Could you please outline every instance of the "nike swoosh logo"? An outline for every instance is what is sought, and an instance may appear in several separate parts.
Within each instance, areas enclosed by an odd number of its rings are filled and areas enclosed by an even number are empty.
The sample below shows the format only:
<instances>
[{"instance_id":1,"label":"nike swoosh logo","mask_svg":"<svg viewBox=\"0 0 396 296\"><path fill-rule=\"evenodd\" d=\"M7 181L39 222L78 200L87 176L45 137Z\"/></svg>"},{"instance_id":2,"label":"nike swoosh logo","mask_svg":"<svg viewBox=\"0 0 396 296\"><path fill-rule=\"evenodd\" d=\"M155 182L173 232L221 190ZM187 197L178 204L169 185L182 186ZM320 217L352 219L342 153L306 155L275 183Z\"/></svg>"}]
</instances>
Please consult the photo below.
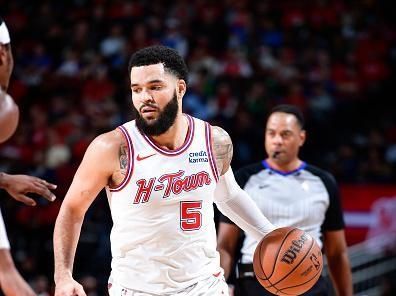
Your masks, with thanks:
<instances>
[{"instance_id":1,"label":"nike swoosh logo","mask_svg":"<svg viewBox=\"0 0 396 296\"><path fill-rule=\"evenodd\" d=\"M155 153L152 154L144 156L137 155L137 161L141 161L148 158L153 156L157 154Z\"/></svg>"}]
</instances>

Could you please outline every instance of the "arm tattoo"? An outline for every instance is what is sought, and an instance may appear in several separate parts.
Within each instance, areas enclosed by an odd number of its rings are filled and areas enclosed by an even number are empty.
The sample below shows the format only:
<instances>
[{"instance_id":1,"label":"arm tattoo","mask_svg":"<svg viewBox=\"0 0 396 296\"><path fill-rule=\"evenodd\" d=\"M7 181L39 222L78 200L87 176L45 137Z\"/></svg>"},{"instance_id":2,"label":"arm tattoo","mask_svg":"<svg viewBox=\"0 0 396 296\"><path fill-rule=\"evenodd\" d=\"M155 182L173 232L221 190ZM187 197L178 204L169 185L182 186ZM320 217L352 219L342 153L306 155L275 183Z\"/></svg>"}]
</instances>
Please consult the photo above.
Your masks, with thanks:
<instances>
[{"instance_id":1,"label":"arm tattoo","mask_svg":"<svg viewBox=\"0 0 396 296\"><path fill-rule=\"evenodd\" d=\"M218 172L222 175L227 171L232 159L233 151L233 147L231 139L227 132L221 128L216 126L212 126L212 142L214 154L215 159Z\"/></svg>"},{"instance_id":2,"label":"arm tattoo","mask_svg":"<svg viewBox=\"0 0 396 296\"><path fill-rule=\"evenodd\" d=\"M128 165L128 158L127 149L126 145L122 144L120 147L119 155L120 169L121 174L126 175L126 173Z\"/></svg>"}]
</instances>

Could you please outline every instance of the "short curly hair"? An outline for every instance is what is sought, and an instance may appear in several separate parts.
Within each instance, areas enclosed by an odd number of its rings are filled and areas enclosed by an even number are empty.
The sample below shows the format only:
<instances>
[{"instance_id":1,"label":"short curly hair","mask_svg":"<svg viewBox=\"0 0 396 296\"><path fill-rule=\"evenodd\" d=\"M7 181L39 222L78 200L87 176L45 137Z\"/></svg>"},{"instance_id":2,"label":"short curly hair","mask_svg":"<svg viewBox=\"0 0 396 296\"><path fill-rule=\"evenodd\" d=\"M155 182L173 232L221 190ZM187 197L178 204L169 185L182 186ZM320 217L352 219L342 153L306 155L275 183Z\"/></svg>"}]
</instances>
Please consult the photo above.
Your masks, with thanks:
<instances>
[{"instance_id":1,"label":"short curly hair","mask_svg":"<svg viewBox=\"0 0 396 296\"><path fill-rule=\"evenodd\" d=\"M177 51L171 48L164 46L158 45L147 47L138 50L130 57L128 69L130 74L132 67L135 67L151 65L161 63L163 64L166 71L174 75L179 79L183 79L187 84L188 75L188 71L187 66L182 58Z\"/></svg>"}]
</instances>

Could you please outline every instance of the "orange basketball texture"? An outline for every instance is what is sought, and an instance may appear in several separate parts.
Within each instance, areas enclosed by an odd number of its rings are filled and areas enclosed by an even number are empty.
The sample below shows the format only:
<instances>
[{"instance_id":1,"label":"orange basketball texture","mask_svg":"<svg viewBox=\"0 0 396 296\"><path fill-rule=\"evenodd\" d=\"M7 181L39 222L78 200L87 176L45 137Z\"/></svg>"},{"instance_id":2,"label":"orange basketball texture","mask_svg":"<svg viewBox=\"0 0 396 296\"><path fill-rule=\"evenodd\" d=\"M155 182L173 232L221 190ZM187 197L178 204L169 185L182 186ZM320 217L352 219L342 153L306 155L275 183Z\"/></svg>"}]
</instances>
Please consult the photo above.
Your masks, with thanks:
<instances>
[{"instance_id":1,"label":"orange basketball texture","mask_svg":"<svg viewBox=\"0 0 396 296\"><path fill-rule=\"evenodd\" d=\"M322 272L323 264L322 253L319 246L313 238L307 233L297 228L291 227L283 227L275 230L264 237L259 243L256 248L253 260L254 271L257 279L264 288L276 295L299 295L304 293L310 289L317 281Z\"/></svg>"}]
</instances>

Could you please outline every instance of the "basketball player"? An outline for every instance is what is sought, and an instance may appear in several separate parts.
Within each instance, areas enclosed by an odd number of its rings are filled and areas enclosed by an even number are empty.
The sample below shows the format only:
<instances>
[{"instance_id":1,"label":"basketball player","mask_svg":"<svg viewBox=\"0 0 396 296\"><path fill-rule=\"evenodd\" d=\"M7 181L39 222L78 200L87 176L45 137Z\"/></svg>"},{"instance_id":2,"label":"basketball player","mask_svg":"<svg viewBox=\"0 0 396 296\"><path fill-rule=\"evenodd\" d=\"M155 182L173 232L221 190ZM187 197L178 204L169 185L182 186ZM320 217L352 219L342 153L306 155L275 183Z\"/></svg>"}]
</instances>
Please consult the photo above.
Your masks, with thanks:
<instances>
[{"instance_id":1,"label":"basketball player","mask_svg":"<svg viewBox=\"0 0 396 296\"><path fill-rule=\"evenodd\" d=\"M352 295L352 287L351 274L344 233L344 224L337 185L332 175L301 160L298 155L300 148L305 142L304 118L300 110L293 105L279 105L271 110L267 123L265 133L265 147L268 157L261 162L250 165L237 171L236 179L240 186L249 194L259 207L264 215L277 227L294 226L306 231L315 238L324 251L327 258L331 276L337 295ZM249 234L245 233L241 250L241 259L237 265L235 294L245 296L272 295L263 288L254 277L252 263L254 251L258 241ZM221 265L225 271L225 276L228 277L232 268L240 235L240 228L225 217L221 217L219 226L218 239L218 246L221 258ZM316 284L306 295L331 295L325 280L321 277Z\"/></svg>"},{"instance_id":2,"label":"basketball player","mask_svg":"<svg viewBox=\"0 0 396 296\"><path fill-rule=\"evenodd\" d=\"M6 93L13 67L13 59L11 49L10 38L8 30L4 21L0 17L0 125L0 140L7 140L14 132L18 121L19 113L17 106L11 97ZM10 253L10 245L7 236L2 216L0 211L0 286L5 295L16 295L29 296L35 294L16 269ZM11 175L0 172L0 188L4 189L15 199L29 205L36 205L35 201L26 195L28 193L35 193L41 195L51 201L55 200L55 195L49 190L57 187L39 178L23 175ZM7 128L9 123L12 128Z\"/></svg>"},{"instance_id":3,"label":"basketball player","mask_svg":"<svg viewBox=\"0 0 396 296\"><path fill-rule=\"evenodd\" d=\"M61 207L54 230L56 296L85 295L81 285L72 278L73 260L85 212L102 188L106 188L113 221L111 237L112 259L112 270L109 282L109 295L228 295L228 287L224 280L216 245L216 235L213 217L213 201L228 216L256 239L260 239L274 228L262 214L247 195L236 183L230 165L233 148L229 135L222 129L182 113L182 100L187 88L187 68L182 58L175 50L160 45L141 49L132 55L129 64L133 108L136 114L136 120L131 121L110 132L98 136L89 146Z\"/></svg>"}]
</instances>

